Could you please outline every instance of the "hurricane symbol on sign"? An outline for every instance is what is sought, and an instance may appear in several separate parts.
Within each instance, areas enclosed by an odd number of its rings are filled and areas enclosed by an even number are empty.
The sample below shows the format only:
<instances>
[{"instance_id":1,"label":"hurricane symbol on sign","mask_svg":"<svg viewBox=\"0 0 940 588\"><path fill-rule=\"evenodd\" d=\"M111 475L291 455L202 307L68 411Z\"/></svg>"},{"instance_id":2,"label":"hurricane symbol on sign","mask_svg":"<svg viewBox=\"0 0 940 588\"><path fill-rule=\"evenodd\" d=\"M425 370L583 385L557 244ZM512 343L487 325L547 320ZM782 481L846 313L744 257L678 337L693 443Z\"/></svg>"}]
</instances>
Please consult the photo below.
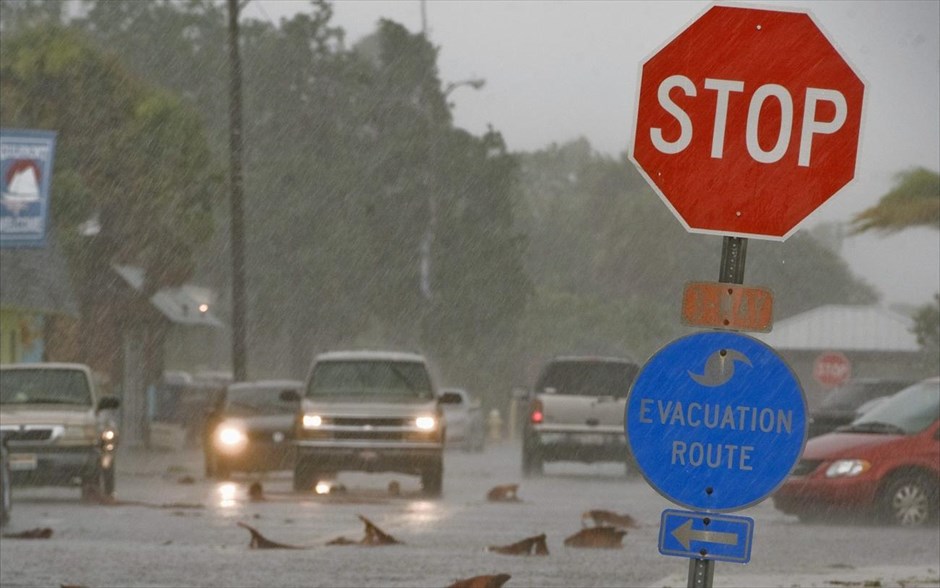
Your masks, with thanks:
<instances>
[{"instance_id":1,"label":"hurricane symbol on sign","mask_svg":"<svg viewBox=\"0 0 940 588\"><path fill-rule=\"evenodd\" d=\"M696 374L688 371L691 378L701 385L709 387L718 387L728 382L734 376L734 362L737 361L745 362L750 367L751 363L747 356L737 351L733 350L721 349L711 354L706 361L703 374Z\"/></svg>"}]
</instances>

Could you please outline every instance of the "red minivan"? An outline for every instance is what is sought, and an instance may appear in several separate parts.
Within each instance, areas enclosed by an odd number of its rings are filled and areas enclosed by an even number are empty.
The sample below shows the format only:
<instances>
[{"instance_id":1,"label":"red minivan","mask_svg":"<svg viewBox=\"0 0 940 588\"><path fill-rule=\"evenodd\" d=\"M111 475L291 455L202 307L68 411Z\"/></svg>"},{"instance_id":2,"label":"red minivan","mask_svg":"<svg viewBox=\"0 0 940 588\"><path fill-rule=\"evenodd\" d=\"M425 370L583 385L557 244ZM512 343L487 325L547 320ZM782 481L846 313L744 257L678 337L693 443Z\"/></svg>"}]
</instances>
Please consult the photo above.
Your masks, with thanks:
<instances>
[{"instance_id":1,"label":"red minivan","mask_svg":"<svg viewBox=\"0 0 940 588\"><path fill-rule=\"evenodd\" d=\"M918 526L937 521L940 510L940 378L935 377L905 388L851 423L807 442L801 459L787 480L773 495L774 507L786 513L796 515L802 520L812 520L828 514L849 513L866 513L899 525Z\"/></svg>"}]
</instances>

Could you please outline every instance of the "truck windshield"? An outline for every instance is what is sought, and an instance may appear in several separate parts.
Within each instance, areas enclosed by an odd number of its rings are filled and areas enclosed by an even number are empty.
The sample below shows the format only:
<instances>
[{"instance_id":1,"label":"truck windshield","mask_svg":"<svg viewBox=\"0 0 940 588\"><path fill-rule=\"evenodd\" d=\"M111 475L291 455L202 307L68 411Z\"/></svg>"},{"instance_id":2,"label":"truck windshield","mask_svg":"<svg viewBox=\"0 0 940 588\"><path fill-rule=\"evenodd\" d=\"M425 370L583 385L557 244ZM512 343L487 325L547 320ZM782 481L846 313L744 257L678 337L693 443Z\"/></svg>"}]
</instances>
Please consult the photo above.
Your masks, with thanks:
<instances>
[{"instance_id":1,"label":"truck windshield","mask_svg":"<svg viewBox=\"0 0 940 588\"><path fill-rule=\"evenodd\" d=\"M433 392L427 372L423 364L414 362L390 361L330 361L318 363L315 367L306 392L307 397L337 396L349 399L400 396L424 399L433 399Z\"/></svg>"},{"instance_id":2,"label":"truck windshield","mask_svg":"<svg viewBox=\"0 0 940 588\"><path fill-rule=\"evenodd\" d=\"M633 363L605 361L559 361L548 364L537 381L537 392L544 392L549 389L560 395L626 397L639 368Z\"/></svg>"},{"instance_id":3,"label":"truck windshield","mask_svg":"<svg viewBox=\"0 0 940 588\"><path fill-rule=\"evenodd\" d=\"M16 369L0 371L0 404L5 405L28 404L67 404L88 406L92 403L91 394L85 374L77 370L55 369Z\"/></svg>"}]
</instances>

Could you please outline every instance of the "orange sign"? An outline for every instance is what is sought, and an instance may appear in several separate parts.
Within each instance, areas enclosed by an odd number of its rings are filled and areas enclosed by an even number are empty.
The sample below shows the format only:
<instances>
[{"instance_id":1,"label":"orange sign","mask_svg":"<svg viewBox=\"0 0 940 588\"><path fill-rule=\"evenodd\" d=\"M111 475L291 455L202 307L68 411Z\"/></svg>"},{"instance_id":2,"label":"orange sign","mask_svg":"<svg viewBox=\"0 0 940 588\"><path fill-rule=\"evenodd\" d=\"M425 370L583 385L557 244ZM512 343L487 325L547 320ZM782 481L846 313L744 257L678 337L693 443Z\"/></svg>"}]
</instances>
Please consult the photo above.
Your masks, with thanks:
<instances>
[{"instance_id":1,"label":"orange sign","mask_svg":"<svg viewBox=\"0 0 940 588\"><path fill-rule=\"evenodd\" d=\"M728 283L712 282L688 282L684 290L682 309L682 323L692 326L707 327L735 331L769 332L772 328L773 318L773 294L769 289Z\"/></svg>"}]
</instances>

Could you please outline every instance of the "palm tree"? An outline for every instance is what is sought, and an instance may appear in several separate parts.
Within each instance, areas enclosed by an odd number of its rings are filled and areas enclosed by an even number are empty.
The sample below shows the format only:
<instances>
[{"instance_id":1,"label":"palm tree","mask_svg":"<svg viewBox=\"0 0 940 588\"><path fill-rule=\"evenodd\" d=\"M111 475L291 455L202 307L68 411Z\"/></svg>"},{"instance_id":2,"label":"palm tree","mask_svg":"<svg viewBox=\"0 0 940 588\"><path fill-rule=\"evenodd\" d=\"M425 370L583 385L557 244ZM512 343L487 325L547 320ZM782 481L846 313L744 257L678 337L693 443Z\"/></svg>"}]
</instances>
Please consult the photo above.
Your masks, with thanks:
<instances>
[{"instance_id":1,"label":"palm tree","mask_svg":"<svg viewBox=\"0 0 940 588\"><path fill-rule=\"evenodd\" d=\"M909 227L926 226L940 229L940 174L920 167L897 173L895 187L881 198L878 204L859 213L851 220L852 234L858 234L872 229L893 232Z\"/></svg>"}]
</instances>

